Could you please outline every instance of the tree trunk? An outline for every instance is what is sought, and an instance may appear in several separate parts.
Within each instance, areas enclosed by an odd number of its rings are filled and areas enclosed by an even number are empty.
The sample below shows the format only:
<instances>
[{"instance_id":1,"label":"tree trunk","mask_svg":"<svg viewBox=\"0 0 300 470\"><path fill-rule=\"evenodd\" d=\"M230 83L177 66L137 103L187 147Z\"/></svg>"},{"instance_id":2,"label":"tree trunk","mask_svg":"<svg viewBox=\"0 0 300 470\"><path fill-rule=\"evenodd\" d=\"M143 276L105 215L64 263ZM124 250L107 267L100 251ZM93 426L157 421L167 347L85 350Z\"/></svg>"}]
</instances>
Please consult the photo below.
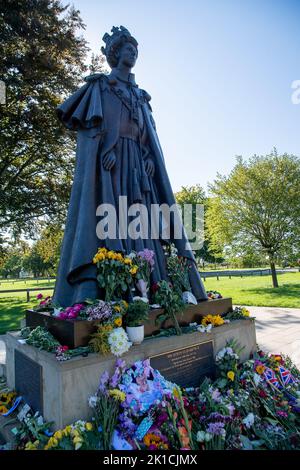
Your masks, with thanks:
<instances>
[{"instance_id":1,"label":"tree trunk","mask_svg":"<svg viewBox=\"0 0 300 470\"><path fill-rule=\"evenodd\" d=\"M278 282L276 270L275 263L270 257L270 265L272 277L273 287L278 287Z\"/></svg>"}]
</instances>

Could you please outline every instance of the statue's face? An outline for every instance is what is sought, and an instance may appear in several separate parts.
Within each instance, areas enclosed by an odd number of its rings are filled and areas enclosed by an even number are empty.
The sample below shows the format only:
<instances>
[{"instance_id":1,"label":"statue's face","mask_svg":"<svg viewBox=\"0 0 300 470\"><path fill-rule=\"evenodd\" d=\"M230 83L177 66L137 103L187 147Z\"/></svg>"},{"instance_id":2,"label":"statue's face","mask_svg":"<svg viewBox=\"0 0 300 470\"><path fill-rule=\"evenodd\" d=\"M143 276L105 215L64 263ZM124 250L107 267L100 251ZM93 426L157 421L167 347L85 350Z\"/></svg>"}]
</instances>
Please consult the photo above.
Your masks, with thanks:
<instances>
[{"instance_id":1,"label":"statue's face","mask_svg":"<svg viewBox=\"0 0 300 470\"><path fill-rule=\"evenodd\" d=\"M126 66L132 68L134 67L137 59L138 53L138 52L136 48L133 44L129 43L126 43L120 48L119 53L119 64L121 63Z\"/></svg>"}]
</instances>

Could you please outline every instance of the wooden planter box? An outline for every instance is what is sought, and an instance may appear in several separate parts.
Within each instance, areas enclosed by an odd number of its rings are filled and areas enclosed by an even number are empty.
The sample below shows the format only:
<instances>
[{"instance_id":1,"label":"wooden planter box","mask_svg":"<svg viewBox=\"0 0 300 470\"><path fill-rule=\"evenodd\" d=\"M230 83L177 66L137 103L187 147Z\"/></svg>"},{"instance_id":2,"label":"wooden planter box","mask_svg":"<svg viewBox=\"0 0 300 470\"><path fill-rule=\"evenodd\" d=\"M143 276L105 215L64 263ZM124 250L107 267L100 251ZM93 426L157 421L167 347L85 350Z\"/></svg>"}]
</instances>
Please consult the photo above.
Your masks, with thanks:
<instances>
[{"instance_id":1,"label":"wooden planter box","mask_svg":"<svg viewBox=\"0 0 300 470\"><path fill-rule=\"evenodd\" d=\"M65 321L53 316L48 312L37 312L33 310L27 310L25 315L26 321L26 326L33 328L40 326L44 327L63 345L65 345L72 349L82 346L87 346L90 339L90 335L94 333L97 329L97 325L100 321L76 320L66 319Z\"/></svg>"},{"instance_id":2,"label":"wooden planter box","mask_svg":"<svg viewBox=\"0 0 300 470\"><path fill-rule=\"evenodd\" d=\"M77 320L62 320L52 316L49 312L37 312L33 310L26 310L26 326L33 328L40 326L45 327L61 344L73 349L80 346L87 346L90 339L90 335L94 333L97 329L99 321ZM187 306L183 313L178 315L178 321L181 326L186 326L192 322L201 323L202 317L208 314L214 315L227 313L232 310L232 298L223 298L213 300L203 301L196 305L191 305ZM163 313L163 309L150 309L149 319L145 324L145 336L151 336L156 333L161 329L173 326L172 321L168 320L156 325L156 318Z\"/></svg>"},{"instance_id":3,"label":"wooden planter box","mask_svg":"<svg viewBox=\"0 0 300 470\"><path fill-rule=\"evenodd\" d=\"M207 300L201 302L196 305L188 305L182 313L177 315L178 321L180 326L187 326L191 323L197 322L196 323L200 324L203 317L209 314L216 315L221 315L232 310L232 298L223 298L219 299ZM154 309L150 311L149 320L145 324L145 336L151 336L156 333L157 333L162 329L172 327L173 325L172 321L168 319L163 322L156 323L156 318L163 313L163 309Z\"/></svg>"}]
</instances>

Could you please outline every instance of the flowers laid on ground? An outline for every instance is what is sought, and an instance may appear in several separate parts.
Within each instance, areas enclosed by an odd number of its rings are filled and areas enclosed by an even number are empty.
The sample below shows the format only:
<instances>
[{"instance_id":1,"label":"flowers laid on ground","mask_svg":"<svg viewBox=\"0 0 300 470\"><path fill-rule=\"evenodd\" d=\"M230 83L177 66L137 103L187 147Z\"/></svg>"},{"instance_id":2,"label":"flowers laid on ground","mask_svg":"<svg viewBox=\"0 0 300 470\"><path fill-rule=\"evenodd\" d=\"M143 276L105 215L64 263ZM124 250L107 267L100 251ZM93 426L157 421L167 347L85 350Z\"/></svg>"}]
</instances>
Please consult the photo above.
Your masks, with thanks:
<instances>
[{"instance_id":1,"label":"flowers laid on ground","mask_svg":"<svg viewBox=\"0 0 300 470\"><path fill-rule=\"evenodd\" d=\"M127 256L108 249L104 247L98 250L93 259L93 263L97 265L98 274L97 278L100 288L105 289L105 300L108 301L121 299L130 287L134 283L135 277L138 271L138 266L134 264L131 255Z\"/></svg>"},{"instance_id":2,"label":"flowers laid on ground","mask_svg":"<svg viewBox=\"0 0 300 470\"><path fill-rule=\"evenodd\" d=\"M208 326L210 324L214 327L223 325L225 322L225 320L219 315L209 315L211 314L207 315L201 320L201 324L204 326Z\"/></svg>"},{"instance_id":3,"label":"flowers laid on ground","mask_svg":"<svg viewBox=\"0 0 300 470\"><path fill-rule=\"evenodd\" d=\"M79 421L62 429L51 432L51 423L44 423L42 417L36 415L28 418L21 424L18 433L18 448L30 450L43 449L47 450L64 449L77 450L82 449L129 450L133 449L150 450L170 450L174 449L209 450L227 449L232 450L276 450L300 450L300 372L292 363L290 359L279 355L267 355L260 351L252 359L240 364L237 344L230 342L216 355L217 375L215 380L207 378L197 387L183 389L166 379L156 370L151 367L149 360L138 361L129 368L121 358L117 360L115 369L111 377L107 371L101 375L98 390L87 400L95 415L90 422Z\"/></svg>"},{"instance_id":4,"label":"flowers laid on ground","mask_svg":"<svg viewBox=\"0 0 300 470\"><path fill-rule=\"evenodd\" d=\"M246 307L242 307L238 306L239 307L235 307L232 312L229 312L225 314L226 319L231 320L229 321L233 320L248 319L250 316L250 312Z\"/></svg>"},{"instance_id":5,"label":"flowers laid on ground","mask_svg":"<svg viewBox=\"0 0 300 470\"><path fill-rule=\"evenodd\" d=\"M40 326L39 326L32 330L28 327L21 330L21 337L26 340L27 344L31 345L43 350L50 352L55 352L57 347L61 345L48 330Z\"/></svg>"},{"instance_id":6,"label":"flowers laid on ground","mask_svg":"<svg viewBox=\"0 0 300 470\"><path fill-rule=\"evenodd\" d=\"M7 413L12 406L15 398L16 398L16 393L13 391L0 392L0 415L3 414Z\"/></svg>"},{"instance_id":7,"label":"flowers laid on ground","mask_svg":"<svg viewBox=\"0 0 300 470\"><path fill-rule=\"evenodd\" d=\"M222 298L222 297L221 293L217 291L211 290L212 291L207 291L207 293L208 299L212 300L213 299L217 299Z\"/></svg>"}]
</instances>

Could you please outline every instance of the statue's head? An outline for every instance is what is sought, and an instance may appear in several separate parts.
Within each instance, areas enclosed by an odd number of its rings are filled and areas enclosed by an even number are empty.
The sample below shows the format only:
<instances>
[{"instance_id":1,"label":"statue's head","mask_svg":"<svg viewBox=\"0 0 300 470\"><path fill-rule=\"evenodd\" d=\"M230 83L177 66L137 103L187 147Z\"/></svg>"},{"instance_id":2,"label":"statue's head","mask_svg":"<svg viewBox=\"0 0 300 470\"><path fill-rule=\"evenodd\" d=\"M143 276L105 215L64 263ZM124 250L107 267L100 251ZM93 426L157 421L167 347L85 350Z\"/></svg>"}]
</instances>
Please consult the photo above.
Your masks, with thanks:
<instances>
[{"instance_id":1,"label":"statue's head","mask_svg":"<svg viewBox=\"0 0 300 470\"><path fill-rule=\"evenodd\" d=\"M113 35L109 35L107 32L103 37L103 41L105 42L106 46L101 48L102 53L105 55L108 63L111 68L117 67L121 62L125 65L131 68L135 65L137 59L138 53L138 44L135 38L131 35L127 29L122 26L119 27L113 27L111 31Z\"/></svg>"}]
</instances>

